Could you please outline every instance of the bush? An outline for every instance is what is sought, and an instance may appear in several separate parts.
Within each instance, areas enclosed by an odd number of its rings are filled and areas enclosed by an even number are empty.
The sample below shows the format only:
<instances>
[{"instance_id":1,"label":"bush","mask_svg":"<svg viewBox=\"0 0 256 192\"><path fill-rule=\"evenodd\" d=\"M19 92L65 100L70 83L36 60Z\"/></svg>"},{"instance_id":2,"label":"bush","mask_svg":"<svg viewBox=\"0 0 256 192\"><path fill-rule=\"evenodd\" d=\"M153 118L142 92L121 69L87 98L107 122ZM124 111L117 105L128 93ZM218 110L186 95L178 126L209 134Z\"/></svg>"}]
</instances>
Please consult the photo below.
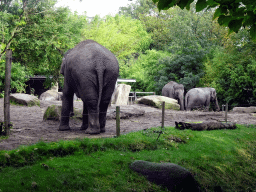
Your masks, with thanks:
<instances>
[{"instance_id":1,"label":"bush","mask_svg":"<svg viewBox=\"0 0 256 192\"><path fill-rule=\"evenodd\" d=\"M11 90L15 91L16 92L25 92L26 85L25 82L29 80L30 74L28 71L27 72L24 66L23 66L19 63L12 63L11 72ZM5 58L3 58L0 62L0 97L3 97L4 95L3 90L4 92L5 78Z\"/></svg>"}]
</instances>

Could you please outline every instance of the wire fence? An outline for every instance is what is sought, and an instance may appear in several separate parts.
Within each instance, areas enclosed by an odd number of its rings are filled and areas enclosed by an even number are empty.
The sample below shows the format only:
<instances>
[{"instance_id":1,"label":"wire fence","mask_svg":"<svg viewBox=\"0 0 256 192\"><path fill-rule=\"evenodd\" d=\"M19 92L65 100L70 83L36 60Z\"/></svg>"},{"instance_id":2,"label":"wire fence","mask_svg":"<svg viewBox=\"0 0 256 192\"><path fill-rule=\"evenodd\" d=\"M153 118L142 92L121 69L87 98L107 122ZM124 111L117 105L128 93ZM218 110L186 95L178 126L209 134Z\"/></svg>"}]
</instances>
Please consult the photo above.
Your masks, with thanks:
<instances>
[{"instance_id":1,"label":"wire fence","mask_svg":"<svg viewBox=\"0 0 256 192\"><path fill-rule=\"evenodd\" d=\"M228 108L231 106L225 105L221 105L220 110L226 113L223 113L224 121L228 122L228 117L227 115L229 111ZM246 108L247 105L247 108L251 109L251 113L256 113L256 106L252 106L248 104L243 104L241 108ZM163 109L162 114L162 120L158 122L162 122L161 123L161 124L159 123L159 126L164 127L165 117L165 112ZM7 121L3 121L1 122L0 123L0 133L3 133L5 128L4 125L5 122L8 123ZM120 128L120 115L121 112L119 107L119 111L118 114L116 114L116 119L118 119L119 117L119 122L116 122L116 125L118 125L118 123ZM106 114L109 112L101 112L97 113L90 113L90 114L95 115ZM75 114L71 114L68 116L60 116L59 119L72 117ZM195 108L199 108L205 111L205 106L201 107L203 106L197 105L199 106L194 106ZM80 114L81 119L84 116L88 116L89 119L89 114L84 114ZM19 119L19 117L18 117L14 120L18 121L19 120L25 120L23 119ZM26 118L27 121L30 120L32 121L36 119L34 119ZM11 127L13 126L12 123L9 123L8 126ZM117 112L118 110L117 108L115 112ZM242 112L244 111L240 111L238 112ZM150 92L153 93L155 92ZM120 130L119 133L120 135ZM143 93L145 93L144 91ZM134 96L133 98L135 98ZM236 106L238 106L237 104Z\"/></svg>"}]
</instances>

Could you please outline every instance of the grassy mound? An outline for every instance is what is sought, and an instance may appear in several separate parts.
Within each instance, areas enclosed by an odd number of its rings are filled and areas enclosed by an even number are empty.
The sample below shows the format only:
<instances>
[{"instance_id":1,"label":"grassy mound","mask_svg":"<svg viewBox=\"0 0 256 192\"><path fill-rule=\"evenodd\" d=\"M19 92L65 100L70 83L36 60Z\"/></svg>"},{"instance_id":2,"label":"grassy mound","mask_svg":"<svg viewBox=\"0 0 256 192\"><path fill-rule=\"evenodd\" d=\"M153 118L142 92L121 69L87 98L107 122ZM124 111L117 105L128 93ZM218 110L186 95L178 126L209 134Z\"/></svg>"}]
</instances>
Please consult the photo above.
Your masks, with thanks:
<instances>
[{"instance_id":1,"label":"grassy mound","mask_svg":"<svg viewBox=\"0 0 256 192\"><path fill-rule=\"evenodd\" d=\"M37 144L29 146L23 146L15 150L9 151L0 151L0 170L1 174L0 187L1 191L114 191L167 191L167 189L150 182L144 177L136 173L129 169L129 165L136 160L141 160L158 163L165 162L169 162L177 164L189 170L200 184L203 191L214 191L221 188L224 191L254 191L256 187L256 126L247 126L237 125L237 129L231 130L216 130L204 132L195 132L191 130L178 130L172 127L166 127L158 139L160 128L154 128L132 133L115 138L88 139L47 143L41 142Z\"/></svg>"}]
</instances>

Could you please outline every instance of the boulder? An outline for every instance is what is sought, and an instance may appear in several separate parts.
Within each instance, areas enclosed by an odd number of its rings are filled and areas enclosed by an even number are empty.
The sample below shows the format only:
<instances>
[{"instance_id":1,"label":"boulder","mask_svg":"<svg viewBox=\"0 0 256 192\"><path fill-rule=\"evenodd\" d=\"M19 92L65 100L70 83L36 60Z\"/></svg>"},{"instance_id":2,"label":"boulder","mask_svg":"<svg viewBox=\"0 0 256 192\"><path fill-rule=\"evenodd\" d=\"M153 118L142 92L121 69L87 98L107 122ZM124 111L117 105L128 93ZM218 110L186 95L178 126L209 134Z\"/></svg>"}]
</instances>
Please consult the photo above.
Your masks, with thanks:
<instances>
[{"instance_id":1,"label":"boulder","mask_svg":"<svg viewBox=\"0 0 256 192\"><path fill-rule=\"evenodd\" d=\"M47 91L41 94L39 98L40 100L51 101L60 101L62 97L62 93L61 92L57 92L53 90L47 90Z\"/></svg>"},{"instance_id":2,"label":"boulder","mask_svg":"<svg viewBox=\"0 0 256 192\"><path fill-rule=\"evenodd\" d=\"M49 90L48 90L40 95L39 99L41 100L50 101L60 101L62 98L62 92L58 92L58 84L57 84L54 86Z\"/></svg>"},{"instance_id":3,"label":"boulder","mask_svg":"<svg viewBox=\"0 0 256 192\"><path fill-rule=\"evenodd\" d=\"M129 95L131 88L131 86L130 85L122 84L118 84L112 96L112 99L111 103L113 104L120 105L127 105L129 100Z\"/></svg>"},{"instance_id":4,"label":"boulder","mask_svg":"<svg viewBox=\"0 0 256 192\"><path fill-rule=\"evenodd\" d=\"M10 101L14 101L12 102L17 103L23 105L32 106L36 105L40 106L40 101L36 96L28 95L30 94L18 93L13 93L15 94L11 94L10 97Z\"/></svg>"},{"instance_id":5,"label":"boulder","mask_svg":"<svg viewBox=\"0 0 256 192\"><path fill-rule=\"evenodd\" d=\"M249 107L234 107L232 111L238 113L256 113L256 107L255 106L251 106Z\"/></svg>"},{"instance_id":6,"label":"boulder","mask_svg":"<svg viewBox=\"0 0 256 192\"><path fill-rule=\"evenodd\" d=\"M153 95L149 95L151 96L145 96L138 99L137 102L138 104L142 104L151 106L159 108L162 108L162 102L165 101L165 109L181 110L180 109L180 104L179 106L178 101L172 98L167 97L163 96Z\"/></svg>"},{"instance_id":7,"label":"boulder","mask_svg":"<svg viewBox=\"0 0 256 192\"><path fill-rule=\"evenodd\" d=\"M54 120L59 121L61 116L61 110L62 106L60 105L50 105L46 110L43 117L43 120Z\"/></svg>"},{"instance_id":8,"label":"boulder","mask_svg":"<svg viewBox=\"0 0 256 192\"><path fill-rule=\"evenodd\" d=\"M136 108L131 105L129 105L125 107L120 107L120 119L127 119L131 117L137 117L141 116L145 114L145 110L139 109ZM116 119L116 108L112 107L109 107L107 113L107 119Z\"/></svg>"},{"instance_id":9,"label":"boulder","mask_svg":"<svg viewBox=\"0 0 256 192\"><path fill-rule=\"evenodd\" d=\"M178 191L189 192L194 191L192 192L200 191L200 189L199 185L196 181L191 173L186 169L176 164L170 163L154 163L146 161L138 160L136 161L135 161L130 165L130 169L139 173L146 177L148 180L164 187L171 191Z\"/></svg>"},{"instance_id":10,"label":"boulder","mask_svg":"<svg viewBox=\"0 0 256 192\"><path fill-rule=\"evenodd\" d=\"M62 106L60 105L52 105L48 106L44 114L43 119L44 120L53 120L60 121L61 113ZM70 117L73 116L71 117L82 119L82 109L80 109L74 108L74 113L70 113Z\"/></svg>"}]
</instances>

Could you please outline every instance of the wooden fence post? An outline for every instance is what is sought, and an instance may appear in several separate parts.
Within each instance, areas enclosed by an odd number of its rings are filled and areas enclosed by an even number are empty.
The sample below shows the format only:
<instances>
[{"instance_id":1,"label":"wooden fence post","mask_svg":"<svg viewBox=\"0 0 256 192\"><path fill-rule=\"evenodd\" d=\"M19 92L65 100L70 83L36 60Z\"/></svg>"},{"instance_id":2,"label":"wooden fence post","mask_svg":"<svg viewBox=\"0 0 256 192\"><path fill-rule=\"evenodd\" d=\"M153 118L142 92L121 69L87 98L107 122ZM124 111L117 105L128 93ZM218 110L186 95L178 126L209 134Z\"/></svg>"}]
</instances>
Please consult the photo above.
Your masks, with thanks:
<instances>
[{"instance_id":1,"label":"wooden fence post","mask_svg":"<svg viewBox=\"0 0 256 192\"><path fill-rule=\"evenodd\" d=\"M228 107L228 103L226 103L226 104L225 108L226 106L225 110L225 121L227 124L227 117Z\"/></svg>"},{"instance_id":2,"label":"wooden fence post","mask_svg":"<svg viewBox=\"0 0 256 192\"><path fill-rule=\"evenodd\" d=\"M119 137L120 135L120 106L116 106L116 136Z\"/></svg>"},{"instance_id":3,"label":"wooden fence post","mask_svg":"<svg viewBox=\"0 0 256 192\"><path fill-rule=\"evenodd\" d=\"M4 120L5 132L6 136L10 135L10 93L11 75L11 66L12 50L8 49L7 51L6 49L6 58L5 75L5 84L4 101Z\"/></svg>"},{"instance_id":4,"label":"wooden fence post","mask_svg":"<svg viewBox=\"0 0 256 192\"><path fill-rule=\"evenodd\" d=\"M163 100L162 105L162 130L164 127L164 123L165 109L165 102Z\"/></svg>"}]
</instances>

